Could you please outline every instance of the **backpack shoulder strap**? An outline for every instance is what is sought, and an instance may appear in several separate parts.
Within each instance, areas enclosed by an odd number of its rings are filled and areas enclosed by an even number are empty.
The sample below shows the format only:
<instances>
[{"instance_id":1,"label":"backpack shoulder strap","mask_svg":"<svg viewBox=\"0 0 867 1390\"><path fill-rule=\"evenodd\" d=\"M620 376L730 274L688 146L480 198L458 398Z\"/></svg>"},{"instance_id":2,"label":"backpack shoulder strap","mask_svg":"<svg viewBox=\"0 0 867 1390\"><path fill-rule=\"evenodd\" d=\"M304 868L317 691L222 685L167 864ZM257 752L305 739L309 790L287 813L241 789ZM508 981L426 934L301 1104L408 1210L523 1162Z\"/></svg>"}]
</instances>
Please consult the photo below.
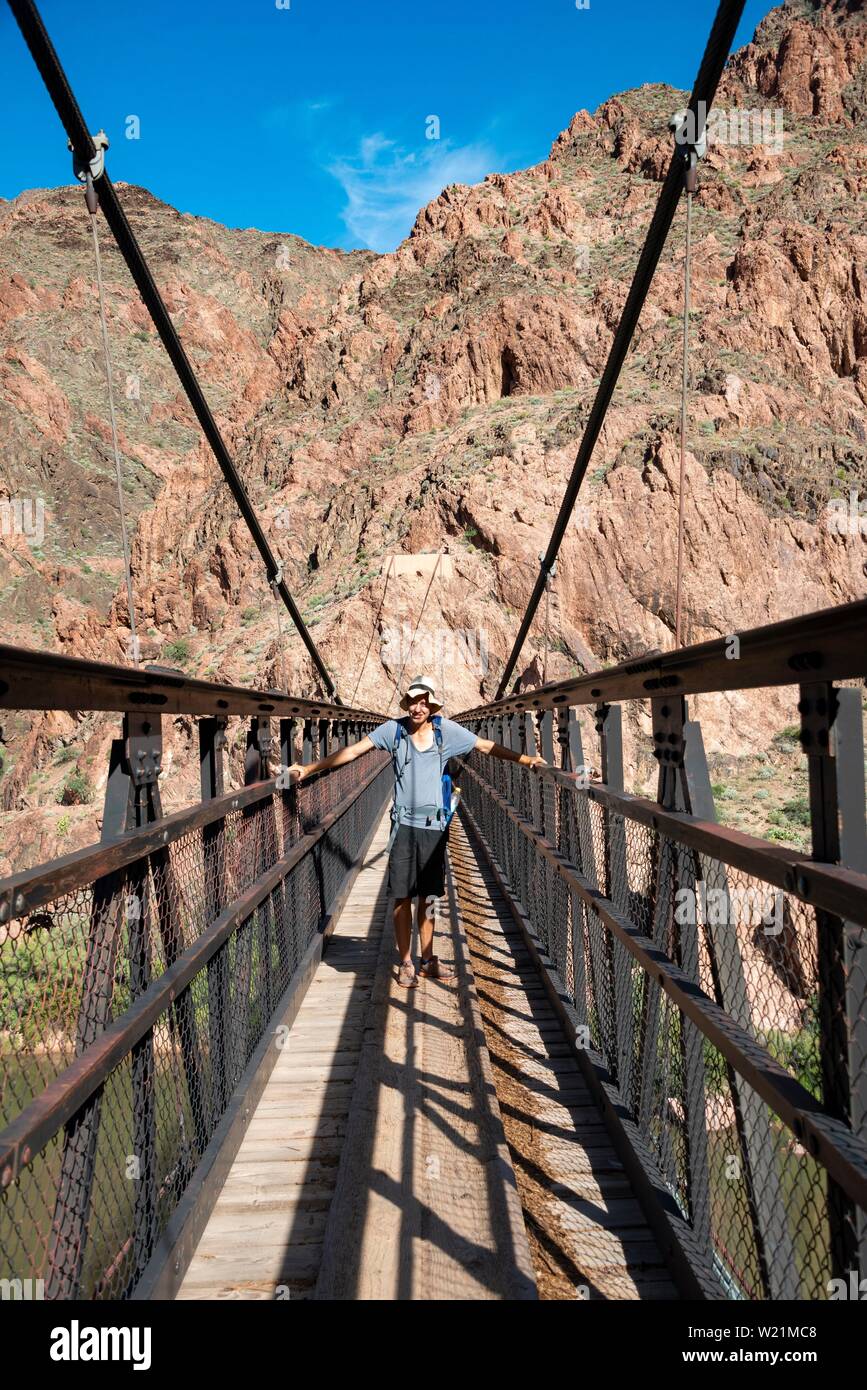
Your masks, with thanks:
<instances>
[{"instance_id":1,"label":"backpack shoulder strap","mask_svg":"<svg viewBox=\"0 0 867 1390\"><path fill-rule=\"evenodd\" d=\"M439 756L440 772L441 778L444 772L443 751L443 742L441 724L441 715L435 715L432 719L434 734Z\"/></svg>"},{"instance_id":2,"label":"backpack shoulder strap","mask_svg":"<svg viewBox=\"0 0 867 1390\"><path fill-rule=\"evenodd\" d=\"M434 715L432 720L439 757L439 768L442 806L444 814L448 817L450 812L451 788L451 780L445 773L445 765L443 751L443 741L440 715Z\"/></svg>"},{"instance_id":3,"label":"backpack shoulder strap","mask_svg":"<svg viewBox=\"0 0 867 1390\"><path fill-rule=\"evenodd\" d=\"M410 756L408 736L402 722L399 718L396 722L395 734L392 751L396 779L399 780ZM402 765L399 757L399 750L404 741L406 742L406 753Z\"/></svg>"}]
</instances>

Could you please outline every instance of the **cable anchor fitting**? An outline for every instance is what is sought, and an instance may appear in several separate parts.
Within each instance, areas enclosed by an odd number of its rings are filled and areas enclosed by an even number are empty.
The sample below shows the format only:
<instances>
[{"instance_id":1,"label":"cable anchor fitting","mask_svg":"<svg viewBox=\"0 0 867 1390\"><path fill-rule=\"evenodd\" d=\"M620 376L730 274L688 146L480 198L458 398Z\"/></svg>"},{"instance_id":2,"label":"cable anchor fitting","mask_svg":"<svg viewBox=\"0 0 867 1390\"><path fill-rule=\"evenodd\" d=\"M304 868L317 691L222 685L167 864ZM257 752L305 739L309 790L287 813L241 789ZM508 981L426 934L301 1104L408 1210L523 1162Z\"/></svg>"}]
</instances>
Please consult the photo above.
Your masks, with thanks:
<instances>
[{"instance_id":1,"label":"cable anchor fitting","mask_svg":"<svg viewBox=\"0 0 867 1390\"><path fill-rule=\"evenodd\" d=\"M74 176L85 185L85 195L88 211L93 215L97 212L98 200L94 185L95 181L104 174L104 153L109 147L109 141L104 131L100 130L97 134L91 137L96 150L94 157L86 163L80 160L71 140L67 141L68 149L72 152Z\"/></svg>"},{"instance_id":2,"label":"cable anchor fitting","mask_svg":"<svg viewBox=\"0 0 867 1390\"><path fill-rule=\"evenodd\" d=\"M683 169L685 189L690 194L697 192L698 182L697 162L706 155L707 147L706 125L703 125L700 135L696 135L697 117L692 110L687 108L677 111L669 120L668 125L673 134Z\"/></svg>"}]
</instances>

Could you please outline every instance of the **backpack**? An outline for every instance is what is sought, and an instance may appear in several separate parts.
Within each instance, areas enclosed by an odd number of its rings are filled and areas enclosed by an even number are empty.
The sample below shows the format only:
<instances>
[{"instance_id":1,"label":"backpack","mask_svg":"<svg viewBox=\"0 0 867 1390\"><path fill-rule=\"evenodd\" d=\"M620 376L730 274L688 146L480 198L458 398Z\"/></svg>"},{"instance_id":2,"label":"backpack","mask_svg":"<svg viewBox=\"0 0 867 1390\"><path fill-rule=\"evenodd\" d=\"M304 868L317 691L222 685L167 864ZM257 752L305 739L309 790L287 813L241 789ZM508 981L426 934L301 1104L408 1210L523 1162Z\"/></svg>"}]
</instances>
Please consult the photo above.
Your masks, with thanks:
<instances>
[{"instance_id":1,"label":"backpack","mask_svg":"<svg viewBox=\"0 0 867 1390\"><path fill-rule=\"evenodd\" d=\"M425 805L411 808L414 812L425 814L428 818L435 817L439 828L446 829L454 812L451 777L445 770L443 756L443 745L440 715L433 715L431 721L439 756L440 771L441 801L439 805ZM395 799L391 809L392 828L389 844L389 850L395 837L400 821L400 812L396 805L397 789L410 758L410 739L402 722L398 719L392 753L395 775ZM402 746L406 746L406 753L401 763L399 751Z\"/></svg>"}]
</instances>

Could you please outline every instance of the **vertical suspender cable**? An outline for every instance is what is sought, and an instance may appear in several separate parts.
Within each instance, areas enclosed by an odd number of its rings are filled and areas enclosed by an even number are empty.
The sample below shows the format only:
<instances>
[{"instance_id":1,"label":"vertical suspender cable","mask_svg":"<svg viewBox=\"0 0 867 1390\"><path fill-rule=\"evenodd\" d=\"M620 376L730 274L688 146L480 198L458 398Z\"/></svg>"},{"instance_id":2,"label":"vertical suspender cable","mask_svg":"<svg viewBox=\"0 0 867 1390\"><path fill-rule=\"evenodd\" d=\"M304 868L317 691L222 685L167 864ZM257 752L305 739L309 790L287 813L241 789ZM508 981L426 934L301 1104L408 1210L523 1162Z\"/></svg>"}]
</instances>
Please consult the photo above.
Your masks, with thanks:
<instances>
[{"instance_id":1,"label":"vertical suspender cable","mask_svg":"<svg viewBox=\"0 0 867 1390\"><path fill-rule=\"evenodd\" d=\"M682 186L682 159L678 152L669 166L592 406L546 554L546 569L555 560L568 525L579 490L585 475L663 247L677 208ZM745 0L721 0L693 88L688 107L694 123L692 143L699 143L704 132L707 112L710 108L744 8ZM545 575L539 573L514 643L497 687L495 701L504 695L544 591Z\"/></svg>"},{"instance_id":2,"label":"vertical suspender cable","mask_svg":"<svg viewBox=\"0 0 867 1390\"><path fill-rule=\"evenodd\" d=\"M131 572L130 554L126 524L119 445L114 400L111 359L104 298L104 290L96 215L96 202L90 173L87 174L87 203L92 234L96 267L101 331L106 378L118 498L132 646L133 663L138 665L140 657L136 633L135 612Z\"/></svg>"},{"instance_id":3,"label":"vertical suspender cable","mask_svg":"<svg viewBox=\"0 0 867 1390\"><path fill-rule=\"evenodd\" d=\"M691 217L692 201L692 189L687 186L686 199L686 238L684 280L684 306L682 360L682 394L681 405L678 518L675 624L675 648L680 648L681 641L683 549L686 432L688 380L688 360L690 293Z\"/></svg>"},{"instance_id":4,"label":"vertical suspender cable","mask_svg":"<svg viewBox=\"0 0 867 1390\"><path fill-rule=\"evenodd\" d=\"M384 607L386 594L392 566L391 558L390 556L385 575L385 582L378 612L374 620L373 630L356 682L349 704L354 707L359 687L377 628L378 621Z\"/></svg>"},{"instance_id":5,"label":"vertical suspender cable","mask_svg":"<svg viewBox=\"0 0 867 1390\"><path fill-rule=\"evenodd\" d=\"M441 550L437 555L437 559L428 584L411 639L410 646L406 656L401 665L397 681L393 690L391 700L393 701L395 694L400 694L403 675L409 660L430 590L437 572L442 556Z\"/></svg>"}]
</instances>

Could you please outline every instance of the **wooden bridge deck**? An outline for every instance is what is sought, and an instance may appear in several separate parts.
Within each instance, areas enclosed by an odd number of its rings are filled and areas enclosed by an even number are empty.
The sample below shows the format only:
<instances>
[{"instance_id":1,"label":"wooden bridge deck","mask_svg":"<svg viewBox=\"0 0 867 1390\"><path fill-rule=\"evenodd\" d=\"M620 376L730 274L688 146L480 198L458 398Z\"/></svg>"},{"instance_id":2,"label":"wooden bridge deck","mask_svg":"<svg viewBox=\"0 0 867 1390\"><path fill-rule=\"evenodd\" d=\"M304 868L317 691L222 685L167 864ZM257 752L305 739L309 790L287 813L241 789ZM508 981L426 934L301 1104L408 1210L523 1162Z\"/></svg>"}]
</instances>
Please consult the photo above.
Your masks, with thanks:
<instances>
[{"instance_id":1,"label":"wooden bridge deck","mask_svg":"<svg viewBox=\"0 0 867 1390\"><path fill-rule=\"evenodd\" d=\"M538 971L497 884L459 824L450 831L450 854L497 1090L532 1251L540 1297L558 1299L581 1297L593 1300L677 1299L677 1292L558 1019L539 978Z\"/></svg>"},{"instance_id":2,"label":"wooden bridge deck","mask_svg":"<svg viewBox=\"0 0 867 1390\"><path fill-rule=\"evenodd\" d=\"M375 834L345 906L271 1074L177 1296L184 1299L267 1299L310 1296L318 1276L328 1211L333 1198L367 1014L376 973L385 913L386 817Z\"/></svg>"},{"instance_id":3,"label":"wooden bridge deck","mask_svg":"<svg viewBox=\"0 0 867 1390\"><path fill-rule=\"evenodd\" d=\"M425 982L409 992L398 987L385 876L388 817L384 817L257 1108L178 1293L183 1299L516 1299L537 1297L589 1297L677 1297L553 1014L546 1010L533 968L459 826L452 829L453 892L445 904L436 949L457 968L455 985Z\"/></svg>"}]
</instances>

